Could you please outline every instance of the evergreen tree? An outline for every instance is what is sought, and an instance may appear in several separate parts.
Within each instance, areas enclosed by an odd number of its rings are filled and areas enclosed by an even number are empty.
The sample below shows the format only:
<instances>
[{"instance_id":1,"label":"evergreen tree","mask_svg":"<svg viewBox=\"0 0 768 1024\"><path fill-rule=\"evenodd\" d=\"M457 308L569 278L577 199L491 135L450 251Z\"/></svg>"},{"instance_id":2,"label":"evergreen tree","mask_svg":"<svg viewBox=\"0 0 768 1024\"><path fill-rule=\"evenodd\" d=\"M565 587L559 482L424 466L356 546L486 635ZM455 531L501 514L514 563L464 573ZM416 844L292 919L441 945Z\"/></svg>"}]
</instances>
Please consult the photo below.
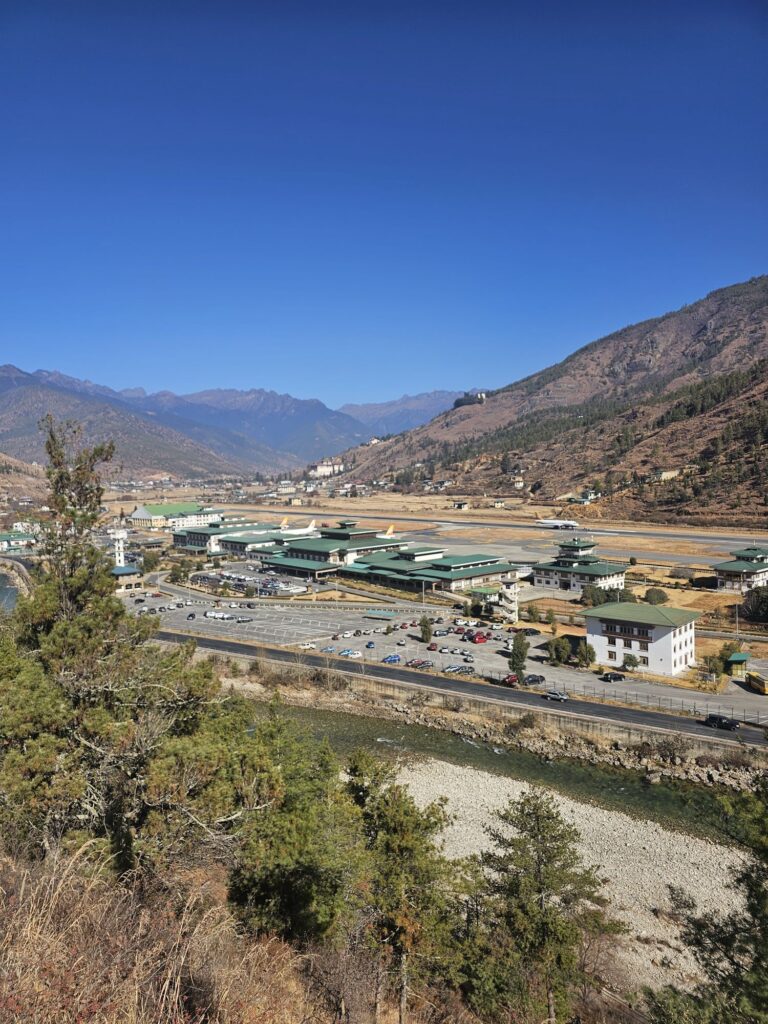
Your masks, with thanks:
<instances>
[{"instance_id":1,"label":"evergreen tree","mask_svg":"<svg viewBox=\"0 0 768 1024\"><path fill-rule=\"evenodd\" d=\"M427 615L423 615L420 620L419 627L420 625L420 634L422 642L429 643L432 638L432 625L428 616Z\"/></svg>"},{"instance_id":2,"label":"evergreen tree","mask_svg":"<svg viewBox=\"0 0 768 1024\"><path fill-rule=\"evenodd\" d=\"M357 753L350 763L349 791L362 813L366 844L369 854L368 911L372 919L370 930L377 954L378 965L375 998L375 1019L379 1021L384 982L387 973L394 972L398 996L400 1024L407 1021L409 987L432 958L441 952L447 918L446 885L452 870L438 848L439 838L449 820L441 801L420 810L404 787L393 784L391 770L375 767L370 756Z\"/></svg>"},{"instance_id":3,"label":"evergreen tree","mask_svg":"<svg viewBox=\"0 0 768 1024\"><path fill-rule=\"evenodd\" d=\"M485 1021L546 1020L554 1024L563 1019L572 1002L576 987L582 980L578 952L581 934L607 932L614 928L604 915L600 881L594 870L583 866L577 851L578 830L563 820L552 798L532 790L497 814L498 824L486 829L494 847L482 857L484 888L475 927L470 930L465 985L471 1006Z\"/></svg>"},{"instance_id":4,"label":"evergreen tree","mask_svg":"<svg viewBox=\"0 0 768 1024\"><path fill-rule=\"evenodd\" d=\"M520 677L525 674L526 665L526 661L530 645L524 633L520 630L515 633L509 658L508 663L511 672L515 673Z\"/></svg>"},{"instance_id":5,"label":"evergreen tree","mask_svg":"<svg viewBox=\"0 0 768 1024\"><path fill-rule=\"evenodd\" d=\"M669 988L650 998L653 1024L668 1024L675 1009L680 1015L678 1019L697 1024L767 1024L768 1013L768 881L768 777L763 776L755 791L722 800L738 837L751 852L747 861L734 872L733 887L739 898L734 910L698 914L694 903L682 891L673 891L673 904L683 920L682 936L701 966L707 980L690 996Z\"/></svg>"}]
</instances>

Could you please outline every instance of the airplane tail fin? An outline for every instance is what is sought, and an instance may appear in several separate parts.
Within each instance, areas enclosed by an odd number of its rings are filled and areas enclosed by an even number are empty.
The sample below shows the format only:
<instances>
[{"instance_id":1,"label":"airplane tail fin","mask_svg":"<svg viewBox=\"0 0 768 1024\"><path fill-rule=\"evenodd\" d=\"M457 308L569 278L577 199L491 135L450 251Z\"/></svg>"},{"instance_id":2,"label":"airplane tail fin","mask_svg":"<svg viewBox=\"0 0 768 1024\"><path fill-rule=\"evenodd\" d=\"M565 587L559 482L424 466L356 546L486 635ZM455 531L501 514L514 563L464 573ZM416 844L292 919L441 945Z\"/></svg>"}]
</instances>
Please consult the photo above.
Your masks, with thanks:
<instances>
[{"instance_id":1,"label":"airplane tail fin","mask_svg":"<svg viewBox=\"0 0 768 1024\"><path fill-rule=\"evenodd\" d=\"M288 523L288 518L286 517L281 521L280 525L280 529L283 529L287 527Z\"/></svg>"},{"instance_id":2,"label":"airplane tail fin","mask_svg":"<svg viewBox=\"0 0 768 1024\"><path fill-rule=\"evenodd\" d=\"M313 530L315 529L316 523L316 519L312 519L308 526L308 529Z\"/></svg>"},{"instance_id":3,"label":"airplane tail fin","mask_svg":"<svg viewBox=\"0 0 768 1024\"><path fill-rule=\"evenodd\" d=\"M394 531L394 525L390 524L385 534L386 537L390 537L393 535Z\"/></svg>"}]
</instances>

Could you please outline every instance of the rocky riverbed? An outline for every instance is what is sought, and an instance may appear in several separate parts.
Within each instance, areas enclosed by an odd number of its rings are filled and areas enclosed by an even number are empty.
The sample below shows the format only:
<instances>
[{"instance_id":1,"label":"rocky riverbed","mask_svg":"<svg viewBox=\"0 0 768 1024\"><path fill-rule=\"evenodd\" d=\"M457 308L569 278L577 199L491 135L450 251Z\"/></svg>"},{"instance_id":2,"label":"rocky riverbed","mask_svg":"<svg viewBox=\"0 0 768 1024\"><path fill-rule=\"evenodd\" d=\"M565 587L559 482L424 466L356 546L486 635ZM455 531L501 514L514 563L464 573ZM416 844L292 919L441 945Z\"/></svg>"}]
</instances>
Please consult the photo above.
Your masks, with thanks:
<instances>
[{"instance_id":1,"label":"rocky riverbed","mask_svg":"<svg viewBox=\"0 0 768 1024\"><path fill-rule=\"evenodd\" d=\"M564 816L579 828L581 853L586 864L598 866L613 913L627 926L627 933L611 943L611 954L606 964L607 980L621 990L638 990L646 985L655 988L669 983L689 987L698 977L695 960L679 941L678 929L670 918L669 885L680 887L692 895L702 909L725 909L734 903L728 884L731 872L740 862L741 854L734 849L665 829L661 826L552 794ZM454 819L444 836L447 855L462 858L488 846L485 830L495 812L529 788L524 782L434 760L403 766L399 776L421 806L445 796Z\"/></svg>"}]
</instances>

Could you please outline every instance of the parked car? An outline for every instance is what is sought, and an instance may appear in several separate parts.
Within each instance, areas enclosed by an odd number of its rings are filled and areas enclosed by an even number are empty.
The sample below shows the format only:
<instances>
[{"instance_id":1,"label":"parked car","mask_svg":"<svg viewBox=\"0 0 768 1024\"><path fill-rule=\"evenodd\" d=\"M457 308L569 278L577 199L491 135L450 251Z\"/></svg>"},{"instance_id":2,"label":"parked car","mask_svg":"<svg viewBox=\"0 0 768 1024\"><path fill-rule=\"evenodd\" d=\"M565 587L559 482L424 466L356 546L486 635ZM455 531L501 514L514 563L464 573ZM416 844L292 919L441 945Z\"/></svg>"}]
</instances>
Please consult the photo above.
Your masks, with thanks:
<instances>
[{"instance_id":1,"label":"parked car","mask_svg":"<svg viewBox=\"0 0 768 1024\"><path fill-rule=\"evenodd\" d=\"M236 620L237 624L242 624L249 623L253 621L253 617L243 616L238 616Z\"/></svg>"},{"instance_id":2,"label":"parked car","mask_svg":"<svg viewBox=\"0 0 768 1024\"><path fill-rule=\"evenodd\" d=\"M740 727L740 723L735 719L719 714L709 714L704 721L704 725L713 728L729 731L737 731Z\"/></svg>"},{"instance_id":3,"label":"parked car","mask_svg":"<svg viewBox=\"0 0 768 1024\"><path fill-rule=\"evenodd\" d=\"M374 649L376 644L372 641L370 641L365 644L366 649Z\"/></svg>"},{"instance_id":4,"label":"parked car","mask_svg":"<svg viewBox=\"0 0 768 1024\"><path fill-rule=\"evenodd\" d=\"M439 649L439 653L443 654L447 654L451 652L449 648L444 646Z\"/></svg>"},{"instance_id":5,"label":"parked car","mask_svg":"<svg viewBox=\"0 0 768 1024\"><path fill-rule=\"evenodd\" d=\"M502 685L513 687L518 684L518 675L515 673L510 673L501 680Z\"/></svg>"},{"instance_id":6,"label":"parked car","mask_svg":"<svg viewBox=\"0 0 768 1024\"><path fill-rule=\"evenodd\" d=\"M351 650L348 656L353 659L357 659L362 657L362 652L359 650Z\"/></svg>"},{"instance_id":7,"label":"parked car","mask_svg":"<svg viewBox=\"0 0 768 1024\"><path fill-rule=\"evenodd\" d=\"M527 627L522 630L524 635L529 637L541 635L541 631L533 627Z\"/></svg>"},{"instance_id":8,"label":"parked car","mask_svg":"<svg viewBox=\"0 0 768 1024\"><path fill-rule=\"evenodd\" d=\"M403 639L401 639L397 641L397 646L406 646L406 641Z\"/></svg>"},{"instance_id":9,"label":"parked car","mask_svg":"<svg viewBox=\"0 0 768 1024\"><path fill-rule=\"evenodd\" d=\"M602 681L609 682L619 682L624 681L626 677L622 673L609 671L606 672L600 677Z\"/></svg>"},{"instance_id":10,"label":"parked car","mask_svg":"<svg viewBox=\"0 0 768 1024\"><path fill-rule=\"evenodd\" d=\"M330 645L326 646L321 649L321 653L331 653L335 651L335 647Z\"/></svg>"},{"instance_id":11,"label":"parked car","mask_svg":"<svg viewBox=\"0 0 768 1024\"><path fill-rule=\"evenodd\" d=\"M299 650L312 650L316 649L316 644L312 642L304 642L299 645Z\"/></svg>"},{"instance_id":12,"label":"parked car","mask_svg":"<svg viewBox=\"0 0 768 1024\"><path fill-rule=\"evenodd\" d=\"M522 681L526 685L538 685L542 684L546 682L545 676L538 674L527 674Z\"/></svg>"},{"instance_id":13,"label":"parked car","mask_svg":"<svg viewBox=\"0 0 768 1024\"><path fill-rule=\"evenodd\" d=\"M553 690L545 692L542 696L545 700L552 701L563 702L568 700L568 695L564 691Z\"/></svg>"},{"instance_id":14,"label":"parked car","mask_svg":"<svg viewBox=\"0 0 768 1024\"><path fill-rule=\"evenodd\" d=\"M433 652L438 650L438 647L436 643L433 642L428 644L427 649L428 651L432 651Z\"/></svg>"},{"instance_id":15,"label":"parked car","mask_svg":"<svg viewBox=\"0 0 768 1024\"><path fill-rule=\"evenodd\" d=\"M142 604L145 602L145 598L141 597L139 597L134 599L134 603L137 604Z\"/></svg>"},{"instance_id":16,"label":"parked car","mask_svg":"<svg viewBox=\"0 0 768 1024\"><path fill-rule=\"evenodd\" d=\"M187 615L187 620L194 620L196 617L196 613L192 612Z\"/></svg>"}]
</instances>

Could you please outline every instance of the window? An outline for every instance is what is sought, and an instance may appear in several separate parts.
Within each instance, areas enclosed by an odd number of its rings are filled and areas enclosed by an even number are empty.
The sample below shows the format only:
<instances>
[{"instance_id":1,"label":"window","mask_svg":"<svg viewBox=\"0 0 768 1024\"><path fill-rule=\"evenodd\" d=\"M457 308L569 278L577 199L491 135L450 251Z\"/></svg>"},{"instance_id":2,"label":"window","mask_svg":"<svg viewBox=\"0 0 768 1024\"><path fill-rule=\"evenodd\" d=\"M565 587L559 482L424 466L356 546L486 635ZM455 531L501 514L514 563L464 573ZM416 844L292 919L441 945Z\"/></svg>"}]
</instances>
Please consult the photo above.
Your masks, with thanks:
<instances>
[{"instance_id":1,"label":"window","mask_svg":"<svg viewBox=\"0 0 768 1024\"><path fill-rule=\"evenodd\" d=\"M642 641L639 643L639 647L641 651L646 651L646 653L649 649L649 645L647 641ZM646 658L646 662L647 664L647 660Z\"/></svg>"},{"instance_id":2,"label":"window","mask_svg":"<svg viewBox=\"0 0 768 1024\"><path fill-rule=\"evenodd\" d=\"M644 666L648 666L649 662L649 658L640 655L639 659L640 665Z\"/></svg>"},{"instance_id":3,"label":"window","mask_svg":"<svg viewBox=\"0 0 768 1024\"><path fill-rule=\"evenodd\" d=\"M626 639L625 639L621 642L623 643L623 647L631 649L632 645L632 640Z\"/></svg>"},{"instance_id":4,"label":"window","mask_svg":"<svg viewBox=\"0 0 768 1024\"><path fill-rule=\"evenodd\" d=\"M613 661L617 660L616 659L616 652L614 651L608 651L608 660Z\"/></svg>"},{"instance_id":5,"label":"window","mask_svg":"<svg viewBox=\"0 0 768 1024\"><path fill-rule=\"evenodd\" d=\"M616 644L616 638L614 637L609 637L607 641L608 645L611 646L615 646Z\"/></svg>"}]
</instances>

